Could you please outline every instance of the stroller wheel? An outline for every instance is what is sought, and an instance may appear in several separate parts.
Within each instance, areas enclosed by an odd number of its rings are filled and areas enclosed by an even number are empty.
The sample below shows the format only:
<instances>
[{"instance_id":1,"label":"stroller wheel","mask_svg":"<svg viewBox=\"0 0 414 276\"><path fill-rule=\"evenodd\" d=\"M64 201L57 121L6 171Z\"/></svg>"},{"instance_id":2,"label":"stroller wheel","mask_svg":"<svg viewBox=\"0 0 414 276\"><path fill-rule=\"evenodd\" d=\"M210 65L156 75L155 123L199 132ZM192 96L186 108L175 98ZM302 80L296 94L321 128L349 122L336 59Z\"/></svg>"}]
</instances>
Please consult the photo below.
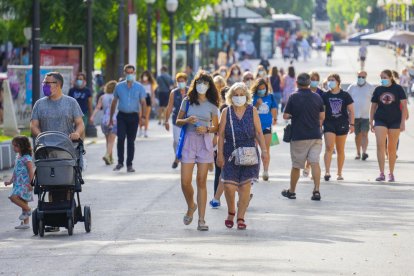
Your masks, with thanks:
<instances>
[{"instance_id":1,"label":"stroller wheel","mask_svg":"<svg viewBox=\"0 0 414 276\"><path fill-rule=\"evenodd\" d=\"M73 235L73 229L74 227L72 218L68 218L67 228L68 230L68 235L71 236Z\"/></svg>"},{"instance_id":2,"label":"stroller wheel","mask_svg":"<svg viewBox=\"0 0 414 276\"><path fill-rule=\"evenodd\" d=\"M38 222L37 213L37 209L35 209L32 213L32 228L34 235L38 235L39 231Z\"/></svg>"},{"instance_id":3,"label":"stroller wheel","mask_svg":"<svg viewBox=\"0 0 414 276\"><path fill-rule=\"evenodd\" d=\"M43 220L38 220L38 232L40 237L43 237L44 236L45 228L44 229L44 224Z\"/></svg>"},{"instance_id":4,"label":"stroller wheel","mask_svg":"<svg viewBox=\"0 0 414 276\"><path fill-rule=\"evenodd\" d=\"M84 206L84 220L85 230L88 234L91 230L91 225L92 221L91 216L91 211L90 206Z\"/></svg>"}]
</instances>

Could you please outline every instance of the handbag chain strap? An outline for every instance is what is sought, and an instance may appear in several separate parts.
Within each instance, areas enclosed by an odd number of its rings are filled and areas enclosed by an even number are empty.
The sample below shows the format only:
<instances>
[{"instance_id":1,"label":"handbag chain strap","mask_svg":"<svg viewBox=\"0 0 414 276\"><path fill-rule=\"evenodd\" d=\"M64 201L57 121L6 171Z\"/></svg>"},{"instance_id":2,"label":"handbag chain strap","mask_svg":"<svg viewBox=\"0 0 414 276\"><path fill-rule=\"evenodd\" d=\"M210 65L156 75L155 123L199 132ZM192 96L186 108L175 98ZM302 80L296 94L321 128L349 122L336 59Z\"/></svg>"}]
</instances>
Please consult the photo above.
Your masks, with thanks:
<instances>
[{"instance_id":1,"label":"handbag chain strap","mask_svg":"<svg viewBox=\"0 0 414 276\"><path fill-rule=\"evenodd\" d=\"M232 132L233 144L235 150L236 148L235 138L233 124L231 109L233 107L229 106L229 111L230 123Z\"/></svg>"}]
</instances>

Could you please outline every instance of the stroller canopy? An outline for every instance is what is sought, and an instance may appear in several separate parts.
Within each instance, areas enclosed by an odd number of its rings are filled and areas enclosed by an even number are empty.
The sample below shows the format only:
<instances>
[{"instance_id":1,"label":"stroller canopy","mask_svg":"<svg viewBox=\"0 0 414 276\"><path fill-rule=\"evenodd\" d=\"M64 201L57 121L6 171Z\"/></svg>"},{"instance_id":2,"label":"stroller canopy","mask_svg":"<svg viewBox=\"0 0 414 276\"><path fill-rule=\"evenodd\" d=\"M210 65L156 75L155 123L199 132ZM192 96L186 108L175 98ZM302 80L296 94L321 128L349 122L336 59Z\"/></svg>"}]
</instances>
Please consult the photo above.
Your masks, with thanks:
<instances>
[{"instance_id":1,"label":"stroller canopy","mask_svg":"<svg viewBox=\"0 0 414 276\"><path fill-rule=\"evenodd\" d=\"M56 131L48 131L42 133L38 135L35 141L35 159L41 159L48 158L44 156L48 150L52 150L63 151L69 154L71 156L66 156L73 159L77 159L78 157L77 153L72 141L70 140L69 136L64 133Z\"/></svg>"}]
</instances>

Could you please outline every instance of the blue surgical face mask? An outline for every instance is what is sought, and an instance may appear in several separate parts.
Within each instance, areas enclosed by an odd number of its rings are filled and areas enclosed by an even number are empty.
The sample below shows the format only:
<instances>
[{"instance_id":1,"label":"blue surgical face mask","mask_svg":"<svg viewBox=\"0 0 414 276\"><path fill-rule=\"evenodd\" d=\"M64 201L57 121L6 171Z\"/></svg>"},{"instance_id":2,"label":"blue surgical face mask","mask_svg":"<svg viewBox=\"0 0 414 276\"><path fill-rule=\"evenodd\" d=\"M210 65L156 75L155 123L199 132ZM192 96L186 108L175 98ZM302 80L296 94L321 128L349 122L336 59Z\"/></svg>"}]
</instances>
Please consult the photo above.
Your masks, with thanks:
<instances>
[{"instance_id":1,"label":"blue surgical face mask","mask_svg":"<svg viewBox=\"0 0 414 276\"><path fill-rule=\"evenodd\" d=\"M266 93L266 89L260 89L256 91L258 92L257 93L259 97L264 97Z\"/></svg>"},{"instance_id":2,"label":"blue surgical face mask","mask_svg":"<svg viewBox=\"0 0 414 276\"><path fill-rule=\"evenodd\" d=\"M186 83L184 82L177 82L179 90L180 89L184 89L186 87Z\"/></svg>"},{"instance_id":3,"label":"blue surgical face mask","mask_svg":"<svg viewBox=\"0 0 414 276\"><path fill-rule=\"evenodd\" d=\"M76 80L76 86L81 87L83 84L83 80L78 80L80 79Z\"/></svg>"},{"instance_id":4,"label":"blue surgical face mask","mask_svg":"<svg viewBox=\"0 0 414 276\"><path fill-rule=\"evenodd\" d=\"M388 86L390 82L389 79L381 79L381 85L384 86Z\"/></svg>"},{"instance_id":5,"label":"blue surgical face mask","mask_svg":"<svg viewBox=\"0 0 414 276\"><path fill-rule=\"evenodd\" d=\"M126 76L126 80L129 82L135 81L135 74L127 74Z\"/></svg>"},{"instance_id":6,"label":"blue surgical face mask","mask_svg":"<svg viewBox=\"0 0 414 276\"><path fill-rule=\"evenodd\" d=\"M311 86L313 88L317 88L319 84L319 81L311 81L310 87Z\"/></svg>"},{"instance_id":7,"label":"blue surgical face mask","mask_svg":"<svg viewBox=\"0 0 414 276\"><path fill-rule=\"evenodd\" d=\"M364 78L358 78L357 83L359 86L363 86L366 82Z\"/></svg>"},{"instance_id":8,"label":"blue surgical face mask","mask_svg":"<svg viewBox=\"0 0 414 276\"><path fill-rule=\"evenodd\" d=\"M336 81L328 81L328 86L331 90L332 89L336 88Z\"/></svg>"}]
</instances>

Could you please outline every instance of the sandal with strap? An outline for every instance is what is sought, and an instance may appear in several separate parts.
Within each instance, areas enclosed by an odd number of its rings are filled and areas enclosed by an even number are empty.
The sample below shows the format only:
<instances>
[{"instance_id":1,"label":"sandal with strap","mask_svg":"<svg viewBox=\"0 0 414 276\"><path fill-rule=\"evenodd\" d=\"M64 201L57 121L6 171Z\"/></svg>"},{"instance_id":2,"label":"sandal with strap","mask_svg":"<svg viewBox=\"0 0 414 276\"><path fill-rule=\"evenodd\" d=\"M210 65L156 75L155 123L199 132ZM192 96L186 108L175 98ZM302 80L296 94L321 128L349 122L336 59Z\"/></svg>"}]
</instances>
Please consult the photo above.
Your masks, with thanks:
<instances>
[{"instance_id":1,"label":"sandal with strap","mask_svg":"<svg viewBox=\"0 0 414 276\"><path fill-rule=\"evenodd\" d=\"M197 204L194 203L194 207L192 208L187 208L189 209L187 210L191 212L191 216L190 216L186 214L183 219L183 223L186 225L192 224L191 223L193 219L193 215L194 213L197 209Z\"/></svg>"},{"instance_id":2,"label":"sandal with strap","mask_svg":"<svg viewBox=\"0 0 414 276\"><path fill-rule=\"evenodd\" d=\"M245 222L245 220L241 218L238 218L237 221L237 229L240 230L244 230L248 227L247 226L244 222Z\"/></svg>"},{"instance_id":3,"label":"sandal with strap","mask_svg":"<svg viewBox=\"0 0 414 276\"><path fill-rule=\"evenodd\" d=\"M200 220L199 219L198 224L197 230L200 231L208 231L209 229L209 227L204 220Z\"/></svg>"},{"instance_id":4,"label":"sandal with strap","mask_svg":"<svg viewBox=\"0 0 414 276\"><path fill-rule=\"evenodd\" d=\"M321 199L321 196L319 191L313 191L313 196L312 194L311 200L318 201L322 200Z\"/></svg>"},{"instance_id":5,"label":"sandal with strap","mask_svg":"<svg viewBox=\"0 0 414 276\"><path fill-rule=\"evenodd\" d=\"M227 228L231 228L235 225L234 224L233 220L230 220L226 219L225 221L225 225ZM229 216L233 216L233 217L237 214L229 212L228 213Z\"/></svg>"}]
</instances>

